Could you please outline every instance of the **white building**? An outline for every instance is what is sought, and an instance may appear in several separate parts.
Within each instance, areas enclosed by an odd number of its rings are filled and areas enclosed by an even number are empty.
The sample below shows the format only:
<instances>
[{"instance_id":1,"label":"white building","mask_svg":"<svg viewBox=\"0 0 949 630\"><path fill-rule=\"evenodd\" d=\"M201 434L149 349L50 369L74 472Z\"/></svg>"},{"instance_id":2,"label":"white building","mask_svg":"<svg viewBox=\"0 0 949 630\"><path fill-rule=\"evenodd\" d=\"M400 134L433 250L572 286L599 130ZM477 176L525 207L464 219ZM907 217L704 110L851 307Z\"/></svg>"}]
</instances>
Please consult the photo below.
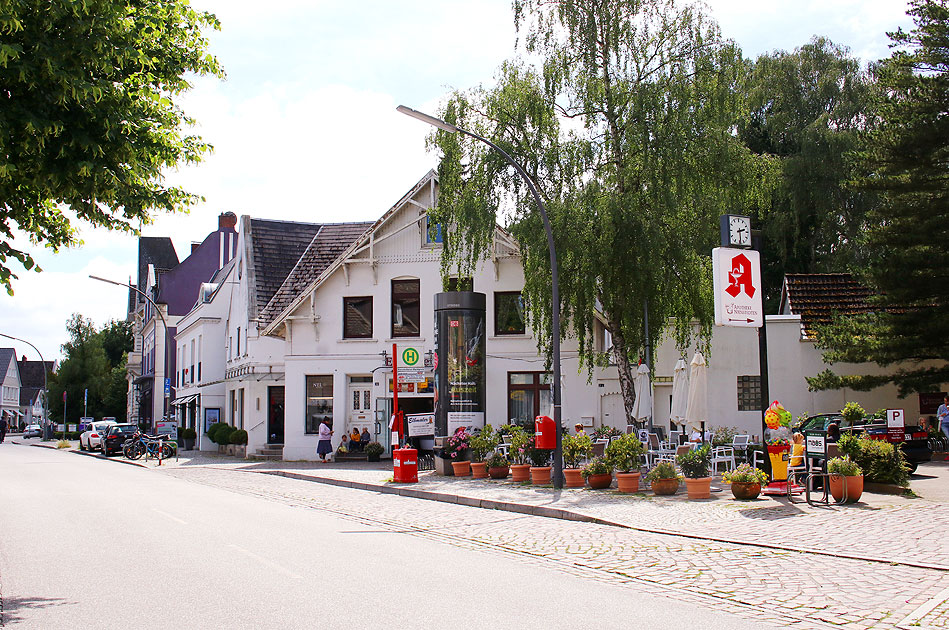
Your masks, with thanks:
<instances>
[{"instance_id":1,"label":"white building","mask_svg":"<svg viewBox=\"0 0 949 630\"><path fill-rule=\"evenodd\" d=\"M20 408L20 394L21 382L15 350L11 348L0 348L0 416L7 421L9 427L19 424L20 420L24 415Z\"/></svg>"}]
</instances>

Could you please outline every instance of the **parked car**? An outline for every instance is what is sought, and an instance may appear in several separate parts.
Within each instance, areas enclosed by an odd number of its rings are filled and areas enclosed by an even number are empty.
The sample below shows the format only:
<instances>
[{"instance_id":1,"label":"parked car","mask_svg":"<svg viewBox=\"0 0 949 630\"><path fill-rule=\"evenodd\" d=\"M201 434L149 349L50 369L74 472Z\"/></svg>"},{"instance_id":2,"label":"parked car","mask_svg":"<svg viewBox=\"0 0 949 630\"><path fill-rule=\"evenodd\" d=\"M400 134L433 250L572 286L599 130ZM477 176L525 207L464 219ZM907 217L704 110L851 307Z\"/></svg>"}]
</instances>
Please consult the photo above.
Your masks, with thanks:
<instances>
[{"instance_id":1,"label":"parked car","mask_svg":"<svg viewBox=\"0 0 949 630\"><path fill-rule=\"evenodd\" d=\"M79 443L80 451L101 449L101 438L107 430L109 426L117 424L114 420L102 421L93 422L91 427L80 434Z\"/></svg>"},{"instance_id":2,"label":"parked car","mask_svg":"<svg viewBox=\"0 0 949 630\"><path fill-rule=\"evenodd\" d=\"M26 427L24 432L22 436L23 438L38 437L42 437L43 433L42 427L38 424L31 424Z\"/></svg>"},{"instance_id":3,"label":"parked car","mask_svg":"<svg viewBox=\"0 0 949 630\"><path fill-rule=\"evenodd\" d=\"M138 426L134 424L114 424L109 425L105 433L101 438L101 449L104 455L108 457L111 453L121 452L125 440L131 438L138 429Z\"/></svg>"},{"instance_id":4,"label":"parked car","mask_svg":"<svg viewBox=\"0 0 949 630\"><path fill-rule=\"evenodd\" d=\"M886 421L873 418L864 418L852 425L839 413L826 413L812 416L794 428L794 431L803 433L807 430L821 430L825 431L830 423L836 422L842 433L851 433L859 435L865 435L871 439L885 440L902 449L910 473L915 472L919 463L932 460L932 451L928 443L928 434L922 427L907 424L901 434L890 434L887 429Z\"/></svg>"}]
</instances>

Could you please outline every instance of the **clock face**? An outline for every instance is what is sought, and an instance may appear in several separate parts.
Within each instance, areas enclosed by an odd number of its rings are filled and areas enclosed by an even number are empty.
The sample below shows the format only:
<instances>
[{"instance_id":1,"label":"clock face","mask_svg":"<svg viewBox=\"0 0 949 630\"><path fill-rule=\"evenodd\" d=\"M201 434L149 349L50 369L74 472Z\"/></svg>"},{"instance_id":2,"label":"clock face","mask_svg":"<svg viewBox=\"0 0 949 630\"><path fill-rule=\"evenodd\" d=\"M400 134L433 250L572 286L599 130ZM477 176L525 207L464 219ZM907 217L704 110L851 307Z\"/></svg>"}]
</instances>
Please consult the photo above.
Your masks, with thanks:
<instances>
[{"instance_id":1,"label":"clock face","mask_svg":"<svg viewBox=\"0 0 949 630\"><path fill-rule=\"evenodd\" d=\"M751 246L751 238L750 217L732 216L729 221L729 244L737 246Z\"/></svg>"}]
</instances>

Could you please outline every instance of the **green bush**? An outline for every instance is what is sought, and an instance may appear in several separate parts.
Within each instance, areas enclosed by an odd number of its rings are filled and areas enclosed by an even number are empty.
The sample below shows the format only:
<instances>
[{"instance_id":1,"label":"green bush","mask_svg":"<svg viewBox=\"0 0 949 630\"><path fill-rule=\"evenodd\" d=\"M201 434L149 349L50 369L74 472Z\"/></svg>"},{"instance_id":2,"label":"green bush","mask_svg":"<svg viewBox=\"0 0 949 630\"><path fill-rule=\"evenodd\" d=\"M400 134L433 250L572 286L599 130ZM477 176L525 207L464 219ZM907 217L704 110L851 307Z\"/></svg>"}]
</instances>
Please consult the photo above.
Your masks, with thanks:
<instances>
[{"instance_id":1,"label":"green bush","mask_svg":"<svg viewBox=\"0 0 949 630\"><path fill-rule=\"evenodd\" d=\"M681 481L682 478L675 469L675 465L671 462L665 461L659 463L647 473L645 480L651 482L660 479L677 479Z\"/></svg>"},{"instance_id":2,"label":"green bush","mask_svg":"<svg viewBox=\"0 0 949 630\"><path fill-rule=\"evenodd\" d=\"M580 462L592 455L593 443L589 435L581 434L575 436L565 435L562 440L562 449L564 464L565 468L569 468L574 469L579 468Z\"/></svg>"},{"instance_id":3,"label":"green bush","mask_svg":"<svg viewBox=\"0 0 949 630\"><path fill-rule=\"evenodd\" d=\"M852 425L857 424L866 416L866 412L862 407L862 406L855 402L847 402L841 411L841 415Z\"/></svg>"},{"instance_id":4,"label":"green bush","mask_svg":"<svg viewBox=\"0 0 949 630\"><path fill-rule=\"evenodd\" d=\"M835 473L844 476L858 476L863 474L861 468L853 461L848 456L832 458L828 463L828 473Z\"/></svg>"},{"instance_id":5,"label":"green bush","mask_svg":"<svg viewBox=\"0 0 949 630\"><path fill-rule=\"evenodd\" d=\"M676 462L686 477L695 479L708 477L710 472L711 464L711 458L710 445L707 444L697 449L693 449L676 457Z\"/></svg>"},{"instance_id":6,"label":"green bush","mask_svg":"<svg viewBox=\"0 0 949 630\"><path fill-rule=\"evenodd\" d=\"M228 444L241 445L246 445L248 440L248 435L246 430L238 429L230 433L229 440Z\"/></svg>"},{"instance_id":7,"label":"green bush","mask_svg":"<svg viewBox=\"0 0 949 630\"><path fill-rule=\"evenodd\" d=\"M216 431L211 439L218 445L226 445L230 443L230 437L237 429L230 425L225 424Z\"/></svg>"},{"instance_id":8,"label":"green bush","mask_svg":"<svg viewBox=\"0 0 949 630\"><path fill-rule=\"evenodd\" d=\"M487 464L489 468L495 468L506 467L510 465L510 461L501 453L495 452L487 459Z\"/></svg>"},{"instance_id":9,"label":"green bush","mask_svg":"<svg viewBox=\"0 0 949 630\"><path fill-rule=\"evenodd\" d=\"M196 439L197 434L194 428L183 428L179 431L179 435L181 439Z\"/></svg>"},{"instance_id":10,"label":"green bush","mask_svg":"<svg viewBox=\"0 0 949 630\"><path fill-rule=\"evenodd\" d=\"M606 457L616 470L624 473L640 469L641 457L645 451L644 447L635 434L626 434L614 440L608 444L605 450Z\"/></svg>"},{"instance_id":11,"label":"green bush","mask_svg":"<svg viewBox=\"0 0 949 630\"><path fill-rule=\"evenodd\" d=\"M592 475L608 474L612 474L613 468L611 464L603 457L595 457L587 464L582 469L581 474L585 480Z\"/></svg>"},{"instance_id":12,"label":"green bush","mask_svg":"<svg viewBox=\"0 0 949 630\"><path fill-rule=\"evenodd\" d=\"M876 440L865 437L859 437L852 435L843 435L838 442L838 446L842 455L847 456L861 468L867 481L905 486L909 484L909 473L902 450L894 445L883 440Z\"/></svg>"},{"instance_id":13,"label":"green bush","mask_svg":"<svg viewBox=\"0 0 949 630\"><path fill-rule=\"evenodd\" d=\"M500 442L500 438L499 434L495 432L489 423L469 439L469 444L472 454L472 461L481 462L495 449Z\"/></svg>"},{"instance_id":14,"label":"green bush","mask_svg":"<svg viewBox=\"0 0 949 630\"><path fill-rule=\"evenodd\" d=\"M207 435L209 439L216 443L216 439L215 437L218 431L222 428L229 426L225 423L219 422L212 425L208 428Z\"/></svg>"},{"instance_id":15,"label":"green bush","mask_svg":"<svg viewBox=\"0 0 949 630\"><path fill-rule=\"evenodd\" d=\"M368 456L373 457L379 456L383 453L385 449L379 442L375 441L371 441L365 446L364 451Z\"/></svg>"}]
</instances>

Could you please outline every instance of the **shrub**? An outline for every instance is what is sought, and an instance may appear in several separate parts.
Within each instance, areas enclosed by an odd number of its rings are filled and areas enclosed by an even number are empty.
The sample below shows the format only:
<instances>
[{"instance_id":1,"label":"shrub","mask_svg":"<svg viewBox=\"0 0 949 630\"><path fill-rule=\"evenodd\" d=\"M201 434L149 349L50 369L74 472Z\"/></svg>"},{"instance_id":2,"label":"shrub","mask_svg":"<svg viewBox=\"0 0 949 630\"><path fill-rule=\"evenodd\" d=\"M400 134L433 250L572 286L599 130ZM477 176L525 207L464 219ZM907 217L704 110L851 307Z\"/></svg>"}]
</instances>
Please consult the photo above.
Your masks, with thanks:
<instances>
[{"instance_id":1,"label":"shrub","mask_svg":"<svg viewBox=\"0 0 949 630\"><path fill-rule=\"evenodd\" d=\"M247 430L239 429L231 432L229 439L229 444L240 445L247 445L248 437Z\"/></svg>"},{"instance_id":2,"label":"shrub","mask_svg":"<svg viewBox=\"0 0 949 630\"><path fill-rule=\"evenodd\" d=\"M641 457L645 450L643 445L635 434L626 434L614 440L608 444L605 450L605 455L613 467L618 471L626 473L632 470L638 470L640 465Z\"/></svg>"},{"instance_id":3,"label":"shrub","mask_svg":"<svg viewBox=\"0 0 949 630\"><path fill-rule=\"evenodd\" d=\"M495 468L506 467L510 465L510 461L502 453L495 452L488 458L486 463L489 468Z\"/></svg>"},{"instance_id":4,"label":"shrub","mask_svg":"<svg viewBox=\"0 0 949 630\"><path fill-rule=\"evenodd\" d=\"M562 448L564 464L565 468L579 468L581 461L592 455L592 439L588 436L584 434L573 436L564 436L562 442Z\"/></svg>"},{"instance_id":5,"label":"shrub","mask_svg":"<svg viewBox=\"0 0 949 630\"><path fill-rule=\"evenodd\" d=\"M621 431L613 427L607 426L603 426L596 428L593 432L593 439L606 439L612 437L617 437L623 435Z\"/></svg>"},{"instance_id":6,"label":"shrub","mask_svg":"<svg viewBox=\"0 0 949 630\"><path fill-rule=\"evenodd\" d=\"M69 440L59 440L56 445L57 450L58 449L64 449L69 448L72 446Z\"/></svg>"},{"instance_id":7,"label":"shrub","mask_svg":"<svg viewBox=\"0 0 949 630\"><path fill-rule=\"evenodd\" d=\"M908 469L902 450L894 445L883 440L876 440L865 437L859 437L852 435L843 435L838 442L838 446L842 455L847 456L861 468L867 481L879 483L887 483L902 486L908 485L909 479Z\"/></svg>"},{"instance_id":8,"label":"shrub","mask_svg":"<svg viewBox=\"0 0 949 630\"><path fill-rule=\"evenodd\" d=\"M517 425L507 425L508 432L510 436L510 454L514 462L518 464L523 464L527 463L527 445L533 440L524 429Z\"/></svg>"},{"instance_id":9,"label":"shrub","mask_svg":"<svg viewBox=\"0 0 949 630\"><path fill-rule=\"evenodd\" d=\"M368 456L375 457L380 455L384 452L384 448L379 442L375 441L371 441L365 446L364 451Z\"/></svg>"},{"instance_id":10,"label":"shrub","mask_svg":"<svg viewBox=\"0 0 949 630\"><path fill-rule=\"evenodd\" d=\"M676 461L685 476L694 479L708 477L711 466L711 456L710 445L707 444L697 449L693 449L676 457Z\"/></svg>"},{"instance_id":11,"label":"shrub","mask_svg":"<svg viewBox=\"0 0 949 630\"><path fill-rule=\"evenodd\" d=\"M542 467L550 465L550 461L552 453L551 449L541 449L535 447L535 436L530 436L525 447L525 453L532 466L537 467Z\"/></svg>"},{"instance_id":12,"label":"shrub","mask_svg":"<svg viewBox=\"0 0 949 630\"><path fill-rule=\"evenodd\" d=\"M603 457L595 457L587 464L582 469L581 474L585 480L592 475L608 474L612 474L613 468L611 464Z\"/></svg>"},{"instance_id":13,"label":"shrub","mask_svg":"<svg viewBox=\"0 0 949 630\"><path fill-rule=\"evenodd\" d=\"M852 425L857 424L865 417L866 413L862 406L855 402L847 402L841 411L841 415Z\"/></svg>"},{"instance_id":14,"label":"shrub","mask_svg":"<svg viewBox=\"0 0 949 630\"><path fill-rule=\"evenodd\" d=\"M226 423L219 422L212 425L209 428L207 432L207 436L214 442L216 443L216 439L215 437L218 431L222 428L228 426Z\"/></svg>"},{"instance_id":15,"label":"shrub","mask_svg":"<svg viewBox=\"0 0 949 630\"><path fill-rule=\"evenodd\" d=\"M496 448L500 441L500 435L495 432L489 423L484 428L470 438L470 446L472 453L472 460L476 462L484 461L488 454Z\"/></svg>"},{"instance_id":16,"label":"shrub","mask_svg":"<svg viewBox=\"0 0 949 630\"><path fill-rule=\"evenodd\" d=\"M237 429L230 425L225 424L215 432L214 436L212 439L217 445L226 445L230 443L230 437Z\"/></svg>"},{"instance_id":17,"label":"shrub","mask_svg":"<svg viewBox=\"0 0 949 630\"><path fill-rule=\"evenodd\" d=\"M764 484L770 481L767 473L746 463L742 463L732 471L727 471L722 474L723 481L727 483L755 483Z\"/></svg>"},{"instance_id":18,"label":"shrub","mask_svg":"<svg viewBox=\"0 0 949 630\"><path fill-rule=\"evenodd\" d=\"M832 458L828 463L828 473L835 473L844 476L858 476L863 474L863 472L859 466L847 456Z\"/></svg>"},{"instance_id":19,"label":"shrub","mask_svg":"<svg viewBox=\"0 0 949 630\"><path fill-rule=\"evenodd\" d=\"M186 427L180 430L179 434L182 439L196 439L197 435L195 429Z\"/></svg>"},{"instance_id":20,"label":"shrub","mask_svg":"<svg viewBox=\"0 0 949 630\"><path fill-rule=\"evenodd\" d=\"M673 463L671 462L660 462L651 470L646 475L645 479L650 482L662 479L676 479L681 480L682 476L678 474Z\"/></svg>"}]
</instances>

